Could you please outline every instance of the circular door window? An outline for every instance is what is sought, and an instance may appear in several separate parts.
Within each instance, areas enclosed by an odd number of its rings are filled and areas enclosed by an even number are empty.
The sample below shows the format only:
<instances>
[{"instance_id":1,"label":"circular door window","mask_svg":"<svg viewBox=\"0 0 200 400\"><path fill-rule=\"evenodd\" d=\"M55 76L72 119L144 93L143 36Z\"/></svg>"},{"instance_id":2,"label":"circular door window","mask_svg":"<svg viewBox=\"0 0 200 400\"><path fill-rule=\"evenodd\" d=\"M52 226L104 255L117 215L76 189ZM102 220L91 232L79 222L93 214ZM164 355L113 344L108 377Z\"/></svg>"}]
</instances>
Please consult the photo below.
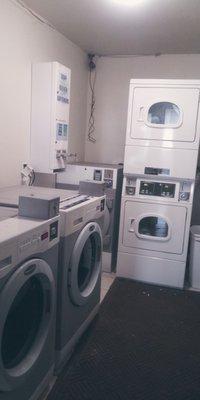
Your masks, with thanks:
<instances>
[{"instance_id":1,"label":"circular door window","mask_svg":"<svg viewBox=\"0 0 200 400\"><path fill-rule=\"evenodd\" d=\"M92 271L94 270L96 258L96 252L97 250L95 244L95 238L93 234L92 233L86 241L82 251L78 267L78 285L80 292L83 292L84 290L87 286L90 280L92 275Z\"/></svg>"},{"instance_id":2,"label":"circular door window","mask_svg":"<svg viewBox=\"0 0 200 400\"><path fill-rule=\"evenodd\" d=\"M48 264L44 260L36 259L28 261L18 268L7 282L0 295L1 318L0 321L0 339L1 343L0 362L0 390L12 390L24 382L27 376L36 365L36 361L41 354L51 325L52 316L55 308L55 283L52 271Z\"/></svg>"},{"instance_id":3,"label":"circular door window","mask_svg":"<svg viewBox=\"0 0 200 400\"><path fill-rule=\"evenodd\" d=\"M81 232L75 244L70 262L70 269L69 286L70 296L73 302L77 305L81 305L85 303L93 292L95 288L100 275L101 269L101 262L102 242L101 229L97 223L88 223L85 227Z\"/></svg>"},{"instance_id":4,"label":"circular door window","mask_svg":"<svg viewBox=\"0 0 200 400\"><path fill-rule=\"evenodd\" d=\"M169 227L167 222L164 218L155 216L147 216L142 218L139 222L138 229L138 233L141 235L152 237L152 236L158 238L167 238L169 234Z\"/></svg>"},{"instance_id":5,"label":"circular door window","mask_svg":"<svg viewBox=\"0 0 200 400\"><path fill-rule=\"evenodd\" d=\"M44 294L42 285L39 279L35 277L32 277L23 285L14 299L5 322L2 338L2 357L3 363L6 369L14 368L22 361L29 351L34 342L40 326L42 319L44 307Z\"/></svg>"},{"instance_id":6,"label":"circular door window","mask_svg":"<svg viewBox=\"0 0 200 400\"><path fill-rule=\"evenodd\" d=\"M177 105L170 102L159 102L154 104L149 108L148 115L148 122L153 125L157 125L172 126L176 127L180 122L180 117L181 115L179 107Z\"/></svg>"},{"instance_id":7,"label":"circular door window","mask_svg":"<svg viewBox=\"0 0 200 400\"><path fill-rule=\"evenodd\" d=\"M105 249L109 248L111 236L110 235L110 231L109 233L111 221L111 215L109 210L106 204L105 208L105 212L103 225L102 229L103 241L104 250Z\"/></svg>"}]
</instances>

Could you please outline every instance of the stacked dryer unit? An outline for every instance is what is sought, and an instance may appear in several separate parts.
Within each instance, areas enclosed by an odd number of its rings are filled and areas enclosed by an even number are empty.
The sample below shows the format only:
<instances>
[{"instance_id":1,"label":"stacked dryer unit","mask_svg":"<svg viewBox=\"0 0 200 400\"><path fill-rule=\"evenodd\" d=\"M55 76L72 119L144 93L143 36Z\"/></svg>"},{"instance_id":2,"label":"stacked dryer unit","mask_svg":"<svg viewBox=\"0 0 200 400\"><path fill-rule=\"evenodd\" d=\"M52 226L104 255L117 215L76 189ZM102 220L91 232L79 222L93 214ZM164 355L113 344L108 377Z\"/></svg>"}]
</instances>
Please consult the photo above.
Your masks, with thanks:
<instances>
[{"instance_id":1,"label":"stacked dryer unit","mask_svg":"<svg viewBox=\"0 0 200 400\"><path fill-rule=\"evenodd\" d=\"M118 254L117 271L118 276L127 277L142 281L183 288L184 282L189 234L197 160L198 156L200 129L199 104L200 94L200 81L190 80L131 80L130 85L124 168L124 174Z\"/></svg>"}]
</instances>

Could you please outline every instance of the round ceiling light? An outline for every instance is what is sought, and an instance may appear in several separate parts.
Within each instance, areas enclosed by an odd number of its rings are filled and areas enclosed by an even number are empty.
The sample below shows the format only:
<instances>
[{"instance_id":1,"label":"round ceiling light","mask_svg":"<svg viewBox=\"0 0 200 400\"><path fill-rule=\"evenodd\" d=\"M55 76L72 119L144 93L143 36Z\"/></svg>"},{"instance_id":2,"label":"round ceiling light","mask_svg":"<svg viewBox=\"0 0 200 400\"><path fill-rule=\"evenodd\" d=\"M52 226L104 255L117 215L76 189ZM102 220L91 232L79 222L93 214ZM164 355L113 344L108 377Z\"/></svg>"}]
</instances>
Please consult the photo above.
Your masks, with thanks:
<instances>
[{"instance_id":1,"label":"round ceiling light","mask_svg":"<svg viewBox=\"0 0 200 400\"><path fill-rule=\"evenodd\" d=\"M111 1L120 5L130 6L134 6L142 2L144 0L113 0Z\"/></svg>"}]
</instances>

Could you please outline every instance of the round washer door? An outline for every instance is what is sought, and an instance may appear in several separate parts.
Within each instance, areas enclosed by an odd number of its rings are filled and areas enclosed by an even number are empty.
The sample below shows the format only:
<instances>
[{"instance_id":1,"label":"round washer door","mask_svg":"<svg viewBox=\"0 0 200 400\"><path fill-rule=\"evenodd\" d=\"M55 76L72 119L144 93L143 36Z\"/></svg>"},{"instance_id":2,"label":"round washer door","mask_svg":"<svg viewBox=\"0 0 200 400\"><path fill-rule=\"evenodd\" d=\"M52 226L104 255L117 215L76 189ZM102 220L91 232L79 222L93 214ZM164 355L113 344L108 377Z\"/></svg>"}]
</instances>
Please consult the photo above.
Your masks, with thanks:
<instances>
[{"instance_id":1,"label":"round washer door","mask_svg":"<svg viewBox=\"0 0 200 400\"><path fill-rule=\"evenodd\" d=\"M110 214L110 212L106 204L105 206L105 212L103 225L102 232L103 238L108 234L110 226L111 219Z\"/></svg>"},{"instance_id":2,"label":"round washer door","mask_svg":"<svg viewBox=\"0 0 200 400\"><path fill-rule=\"evenodd\" d=\"M84 305L92 294L95 288L101 272L102 237L101 230L98 224L94 222L91 222L86 225L81 232L78 237L75 244L72 254L70 262L69 275L69 293L72 300L74 304L79 306Z\"/></svg>"},{"instance_id":3,"label":"round washer door","mask_svg":"<svg viewBox=\"0 0 200 400\"><path fill-rule=\"evenodd\" d=\"M23 264L13 273L0 294L0 308L1 312L0 319L0 391L11 391L26 381L27 376L30 376L31 372L36 365L45 344L51 325L52 318L54 314L55 304L56 299L55 292L55 282L53 274L50 267L44 260L38 259L31 259Z\"/></svg>"}]
</instances>

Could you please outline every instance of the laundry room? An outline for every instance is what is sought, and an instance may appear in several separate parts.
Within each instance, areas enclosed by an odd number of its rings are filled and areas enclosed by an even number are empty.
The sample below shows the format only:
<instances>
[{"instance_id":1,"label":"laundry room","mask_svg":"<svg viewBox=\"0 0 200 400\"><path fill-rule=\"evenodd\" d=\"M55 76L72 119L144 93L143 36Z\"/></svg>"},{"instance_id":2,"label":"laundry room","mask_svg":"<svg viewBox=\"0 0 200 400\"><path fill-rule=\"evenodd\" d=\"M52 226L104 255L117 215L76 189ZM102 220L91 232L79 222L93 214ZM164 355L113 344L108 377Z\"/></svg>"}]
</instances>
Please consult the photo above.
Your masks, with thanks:
<instances>
[{"instance_id":1,"label":"laundry room","mask_svg":"<svg viewBox=\"0 0 200 400\"><path fill-rule=\"evenodd\" d=\"M200 0L177 0L164 2L159 0L0 0L0 46L1 52L0 77L0 400L199 400L200 396L200 261L200 164L199 157L200 135Z\"/></svg>"}]
</instances>

